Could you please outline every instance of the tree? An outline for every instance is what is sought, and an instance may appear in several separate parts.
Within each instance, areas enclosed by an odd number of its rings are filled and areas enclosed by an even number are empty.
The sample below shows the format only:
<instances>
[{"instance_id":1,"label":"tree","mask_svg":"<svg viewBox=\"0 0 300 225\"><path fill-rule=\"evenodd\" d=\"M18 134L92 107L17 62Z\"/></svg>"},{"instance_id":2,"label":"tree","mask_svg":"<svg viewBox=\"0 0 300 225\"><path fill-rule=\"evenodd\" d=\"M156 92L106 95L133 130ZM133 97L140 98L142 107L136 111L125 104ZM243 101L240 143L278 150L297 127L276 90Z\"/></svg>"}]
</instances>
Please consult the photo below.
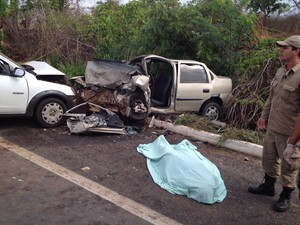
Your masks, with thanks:
<instances>
[{"instance_id":1,"label":"tree","mask_svg":"<svg viewBox=\"0 0 300 225\"><path fill-rule=\"evenodd\" d=\"M150 19L141 30L139 37L140 37L140 54L153 53L172 58L178 58L195 59L204 62L218 74L233 76L236 65L241 59L243 52L246 52L249 48L257 43L257 41L253 27L255 23L256 18L245 15L235 7L234 3L230 0L211 0L194 2L182 5L176 0L166 0L162 1L158 1L154 3L146 16Z\"/></svg>"},{"instance_id":2,"label":"tree","mask_svg":"<svg viewBox=\"0 0 300 225\"><path fill-rule=\"evenodd\" d=\"M140 48L141 53L152 53L162 55L166 57L176 57L180 55L182 57L186 57L189 55L194 55L195 51L194 52L195 47L189 40L190 35L190 31L187 27L189 23L187 22L186 18L192 18L191 16L194 10L189 12L183 8L177 0L161 0L163 1L149 2L150 6L147 16L149 19L142 28L140 32L139 38ZM185 53L190 52L187 54Z\"/></svg>"},{"instance_id":3,"label":"tree","mask_svg":"<svg viewBox=\"0 0 300 225\"><path fill-rule=\"evenodd\" d=\"M297 7L299 11L300 9L300 1L292 0L295 5L296 9Z\"/></svg>"},{"instance_id":4,"label":"tree","mask_svg":"<svg viewBox=\"0 0 300 225\"><path fill-rule=\"evenodd\" d=\"M99 2L96 8L92 10L92 14L90 17L90 23L87 30L89 37L97 46L97 57L102 58L108 58L120 60L127 59L138 52L137 40L138 34L148 19L146 13L149 8L146 1L131 1L124 5L121 5L116 1L111 0L106 2Z\"/></svg>"},{"instance_id":5,"label":"tree","mask_svg":"<svg viewBox=\"0 0 300 225\"><path fill-rule=\"evenodd\" d=\"M281 13L290 5L287 4L282 2L282 0L251 0L248 5L248 8L253 10L256 13L262 12L264 15L265 20L270 14L277 12L280 14Z\"/></svg>"},{"instance_id":6,"label":"tree","mask_svg":"<svg viewBox=\"0 0 300 225\"><path fill-rule=\"evenodd\" d=\"M241 11L246 8L249 3L250 0L233 0L233 2L236 7L239 11Z\"/></svg>"},{"instance_id":7,"label":"tree","mask_svg":"<svg viewBox=\"0 0 300 225\"><path fill-rule=\"evenodd\" d=\"M8 9L7 1L5 0L0 0L0 29L2 29L3 25L3 20L7 13L7 7Z\"/></svg>"},{"instance_id":8,"label":"tree","mask_svg":"<svg viewBox=\"0 0 300 225\"><path fill-rule=\"evenodd\" d=\"M199 26L199 36L197 48L198 49L197 56L204 61L219 74L231 76L233 78L236 71L236 66L249 50L259 43L254 29L257 20L251 14L247 16L243 13L235 8L234 4L229 0L211 0L203 5L200 10L204 18L208 21L210 21L210 27L206 30Z\"/></svg>"},{"instance_id":9,"label":"tree","mask_svg":"<svg viewBox=\"0 0 300 225\"><path fill-rule=\"evenodd\" d=\"M7 1L5 0L0 0L0 49L2 49L2 42L4 38L4 34L2 28L3 30L3 25L4 19L7 13Z\"/></svg>"}]
</instances>

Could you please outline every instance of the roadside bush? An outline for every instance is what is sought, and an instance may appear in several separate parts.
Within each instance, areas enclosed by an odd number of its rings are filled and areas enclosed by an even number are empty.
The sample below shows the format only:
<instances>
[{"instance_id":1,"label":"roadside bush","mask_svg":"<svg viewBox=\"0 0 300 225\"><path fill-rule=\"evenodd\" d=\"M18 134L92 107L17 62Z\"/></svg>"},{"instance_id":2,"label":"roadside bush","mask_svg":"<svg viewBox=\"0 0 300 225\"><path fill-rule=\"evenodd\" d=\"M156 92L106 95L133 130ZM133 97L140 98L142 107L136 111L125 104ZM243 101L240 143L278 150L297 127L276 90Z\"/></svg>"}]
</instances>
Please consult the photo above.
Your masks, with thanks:
<instances>
[{"instance_id":1,"label":"roadside bush","mask_svg":"<svg viewBox=\"0 0 300 225\"><path fill-rule=\"evenodd\" d=\"M84 64L61 64L58 68L63 72L66 74L69 79L76 76L84 76L85 72L85 69L86 65Z\"/></svg>"},{"instance_id":2,"label":"roadside bush","mask_svg":"<svg viewBox=\"0 0 300 225\"><path fill-rule=\"evenodd\" d=\"M261 42L253 51L249 52L248 57L239 64L239 70L242 74L235 76L240 77L237 83L231 94L231 98L226 106L226 113L228 122L233 126L239 128L252 129L256 129L256 123L261 113L269 93L269 86L274 76L276 71L281 64L278 59L279 51L275 44L275 39L266 39Z\"/></svg>"},{"instance_id":3,"label":"roadside bush","mask_svg":"<svg viewBox=\"0 0 300 225\"><path fill-rule=\"evenodd\" d=\"M23 6L19 8L14 6L10 6L10 14L5 18L3 27L5 34L5 39L9 44L9 55L17 61L40 60L50 57L58 58L62 62L74 63L86 61L86 60L91 58L95 53L95 48L87 41L85 31L88 21L86 15L78 13L76 10L71 9L63 11L58 11L41 1L37 1L34 6L28 7Z\"/></svg>"}]
</instances>

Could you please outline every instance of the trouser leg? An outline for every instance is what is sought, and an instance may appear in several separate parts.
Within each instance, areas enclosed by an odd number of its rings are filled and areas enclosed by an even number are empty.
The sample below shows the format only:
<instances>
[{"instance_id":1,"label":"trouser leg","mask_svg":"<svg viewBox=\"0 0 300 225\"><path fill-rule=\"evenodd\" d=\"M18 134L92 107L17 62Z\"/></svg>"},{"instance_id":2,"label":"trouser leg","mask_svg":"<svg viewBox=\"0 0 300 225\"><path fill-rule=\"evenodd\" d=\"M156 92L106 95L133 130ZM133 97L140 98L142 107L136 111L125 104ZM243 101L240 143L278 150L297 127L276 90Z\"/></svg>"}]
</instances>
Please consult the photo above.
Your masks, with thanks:
<instances>
[{"instance_id":1,"label":"trouser leg","mask_svg":"<svg viewBox=\"0 0 300 225\"><path fill-rule=\"evenodd\" d=\"M276 178L280 175L280 156L277 150L276 142L275 138L275 132L272 131L268 129L265 135L263 146L262 165L265 172L267 174L271 177Z\"/></svg>"},{"instance_id":2,"label":"trouser leg","mask_svg":"<svg viewBox=\"0 0 300 225\"><path fill-rule=\"evenodd\" d=\"M263 151L263 157L262 162L263 168L265 171L264 183L263 183L258 186L251 186L248 188L248 192L255 194L270 196L274 196L275 194L275 185L276 179L279 175L280 165L279 157L277 153L276 147L275 140L274 136L268 131L267 131L264 142Z\"/></svg>"},{"instance_id":3,"label":"trouser leg","mask_svg":"<svg viewBox=\"0 0 300 225\"><path fill-rule=\"evenodd\" d=\"M278 177L281 173L282 182L284 187L288 187L294 189L296 186L296 182L297 170L291 170L291 168L287 161L283 159L283 153L286 147L287 139L288 141L289 136L280 134L269 129L266 134L263 149L263 158L262 160L263 168L268 175L272 177Z\"/></svg>"}]
</instances>

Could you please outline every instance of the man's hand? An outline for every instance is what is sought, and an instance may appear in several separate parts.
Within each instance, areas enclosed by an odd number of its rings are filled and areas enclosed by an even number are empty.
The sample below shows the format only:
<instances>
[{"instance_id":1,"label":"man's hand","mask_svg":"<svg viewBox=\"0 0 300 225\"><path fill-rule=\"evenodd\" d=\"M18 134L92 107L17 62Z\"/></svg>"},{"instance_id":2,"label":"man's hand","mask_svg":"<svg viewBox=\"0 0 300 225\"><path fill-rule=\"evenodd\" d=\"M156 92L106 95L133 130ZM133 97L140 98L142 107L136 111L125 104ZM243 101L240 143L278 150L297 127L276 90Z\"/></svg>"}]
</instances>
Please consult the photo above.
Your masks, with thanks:
<instances>
[{"instance_id":1,"label":"man's hand","mask_svg":"<svg viewBox=\"0 0 300 225\"><path fill-rule=\"evenodd\" d=\"M266 120L263 118L261 116L257 122L257 126L259 130L265 130L266 128Z\"/></svg>"},{"instance_id":2,"label":"man's hand","mask_svg":"<svg viewBox=\"0 0 300 225\"><path fill-rule=\"evenodd\" d=\"M286 161L290 164L292 163L291 155L294 153L295 149L295 145L291 144L287 144L286 148L283 153L283 156Z\"/></svg>"}]
</instances>

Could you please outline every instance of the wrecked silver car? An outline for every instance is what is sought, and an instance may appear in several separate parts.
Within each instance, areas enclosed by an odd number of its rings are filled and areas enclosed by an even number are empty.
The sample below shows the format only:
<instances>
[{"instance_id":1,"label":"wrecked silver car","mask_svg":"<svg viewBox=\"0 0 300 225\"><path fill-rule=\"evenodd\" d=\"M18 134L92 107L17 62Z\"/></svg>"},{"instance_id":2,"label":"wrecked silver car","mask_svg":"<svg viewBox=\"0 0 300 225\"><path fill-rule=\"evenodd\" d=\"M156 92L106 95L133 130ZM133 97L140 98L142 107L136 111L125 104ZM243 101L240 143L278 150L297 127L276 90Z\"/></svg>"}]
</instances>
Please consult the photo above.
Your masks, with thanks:
<instances>
[{"instance_id":1,"label":"wrecked silver car","mask_svg":"<svg viewBox=\"0 0 300 225\"><path fill-rule=\"evenodd\" d=\"M222 114L222 109L226 102L232 90L232 81L229 77L219 76L215 75L204 63L192 60L172 59L165 58L157 55L142 55L130 60L127 64L134 66L140 67L143 72L142 73L150 77L151 97L151 113L171 113L192 112L196 112L200 115L210 120L218 120Z\"/></svg>"},{"instance_id":2,"label":"wrecked silver car","mask_svg":"<svg viewBox=\"0 0 300 225\"><path fill-rule=\"evenodd\" d=\"M76 92L78 104L82 102L90 102L106 108L121 115L121 116L135 120L142 120L146 118L150 111L150 98L149 77L142 74L140 70L136 67L128 65L122 62L111 60L101 59L97 59L92 61L88 61L87 64L84 77L76 77L71 80L71 82Z\"/></svg>"},{"instance_id":3,"label":"wrecked silver car","mask_svg":"<svg viewBox=\"0 0 300 225\"><path fill-rule=\"evenodd\" d=\"M205 117L210 120L217 120L221 117L222 109L228 98L232 90L232 80L228 77L216 76L204 63L192 60L178 60L170 59L155 55L142 55L131 60L126 63L117 61L102 59L91 61L87 63L84 80L77 79L75 87L82 100L94 103L103 107L109 108L112 112L118 112L122 115L131 119L138 120L146 118L149 113L167 113L198 112L199 115Z\"/></svg>"}]
</instances>

